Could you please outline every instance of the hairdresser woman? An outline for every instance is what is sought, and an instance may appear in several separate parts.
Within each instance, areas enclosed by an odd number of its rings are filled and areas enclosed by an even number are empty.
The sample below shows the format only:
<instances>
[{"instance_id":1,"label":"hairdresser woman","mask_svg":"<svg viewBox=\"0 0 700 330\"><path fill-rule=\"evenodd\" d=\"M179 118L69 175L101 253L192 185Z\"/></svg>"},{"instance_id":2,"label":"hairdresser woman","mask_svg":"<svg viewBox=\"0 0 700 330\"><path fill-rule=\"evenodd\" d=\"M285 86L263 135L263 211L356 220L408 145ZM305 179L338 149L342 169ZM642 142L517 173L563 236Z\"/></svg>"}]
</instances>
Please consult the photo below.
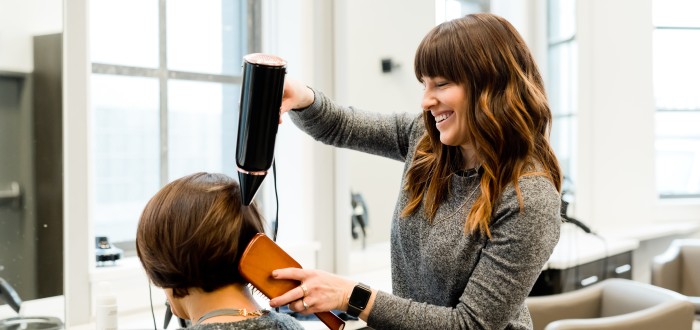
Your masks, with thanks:
<instances>
[{"instance_id":1,"label":"hairdresser woman","mask_svg":"<svg viewBox=\"0 0 700 330\"><path fill-rule=\"evenodd\" d=\"M339 106L319 92L294 81L286 81L282 109L288 111L295 124L314 138L324 143L392 158L405 163L401 189L391 225L391 263L393 295L371 288L371 283L363 284L319 270L281 269L272 272L275 278L300 280L303 285L269 301L272 307L288 304L292 310L308 313L338 309L357 315L374 329L532 329L532 324L525 300L559 238L560 169L548 140L551 116L540 74L526 45L512 25L502 18L489 14L475 14L441 24L430 31L418 46L415 58L415 75L424 88L421 115L411 113L384 115Z\"/></svg>"}]
</instances>

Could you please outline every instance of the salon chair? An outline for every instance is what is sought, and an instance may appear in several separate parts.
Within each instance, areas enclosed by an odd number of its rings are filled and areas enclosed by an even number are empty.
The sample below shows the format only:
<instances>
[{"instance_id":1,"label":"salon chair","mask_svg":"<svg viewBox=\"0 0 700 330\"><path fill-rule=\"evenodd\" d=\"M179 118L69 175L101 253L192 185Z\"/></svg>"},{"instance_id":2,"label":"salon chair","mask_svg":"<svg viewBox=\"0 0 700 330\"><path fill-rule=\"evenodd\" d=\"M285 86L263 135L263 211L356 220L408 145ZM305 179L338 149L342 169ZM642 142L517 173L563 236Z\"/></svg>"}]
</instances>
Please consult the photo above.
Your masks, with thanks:
<instances>
[{"instance_id":1,"label":"salon chair","mask_svg":"<svg viewBox=\"0 0 700 330\"><path fill-rule=\"evenodd\" d=\"M654 258L652 264L652 284L661 287L677 292L686 296L694 305L696 314L700 314L700 239L678 239L673 241L667 250L662 254Z\"/></svg>"},{"instance_id":2,"label":"salon chair","mask_svg":"<svg viewBox=\"0 0 700 330\"><path fill-rule=\"evenodd\" d=\"M648 284L625 279L607 279L598 283L582 289L554 295L533 297L526 298L526 302L531 314L535 330L605 329L666 330L691 330L694 318L694 308L685 296L675 292Z\"/></svg>"}]
</instances>

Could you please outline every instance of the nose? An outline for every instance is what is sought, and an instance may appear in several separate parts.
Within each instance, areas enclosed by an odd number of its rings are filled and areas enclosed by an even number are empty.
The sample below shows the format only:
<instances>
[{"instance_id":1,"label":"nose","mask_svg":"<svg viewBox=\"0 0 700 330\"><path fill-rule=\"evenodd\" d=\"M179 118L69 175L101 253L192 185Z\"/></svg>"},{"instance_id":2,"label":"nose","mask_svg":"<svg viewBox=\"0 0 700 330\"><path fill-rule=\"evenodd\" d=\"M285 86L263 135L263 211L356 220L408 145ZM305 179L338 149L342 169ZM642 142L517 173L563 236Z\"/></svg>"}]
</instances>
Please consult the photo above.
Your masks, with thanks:
<instances>
[{"instance_id":1,"label":"nose","mask_svg":"<svg viewBox=\"0 0 700 330\"><path fill-rule=\"evenodd\" d=\"M428 111L437 104L437 100L430 89L426 88L424 92L424 93L421 104L422 108L424 111Z\"/></svg>"}]
</instances>

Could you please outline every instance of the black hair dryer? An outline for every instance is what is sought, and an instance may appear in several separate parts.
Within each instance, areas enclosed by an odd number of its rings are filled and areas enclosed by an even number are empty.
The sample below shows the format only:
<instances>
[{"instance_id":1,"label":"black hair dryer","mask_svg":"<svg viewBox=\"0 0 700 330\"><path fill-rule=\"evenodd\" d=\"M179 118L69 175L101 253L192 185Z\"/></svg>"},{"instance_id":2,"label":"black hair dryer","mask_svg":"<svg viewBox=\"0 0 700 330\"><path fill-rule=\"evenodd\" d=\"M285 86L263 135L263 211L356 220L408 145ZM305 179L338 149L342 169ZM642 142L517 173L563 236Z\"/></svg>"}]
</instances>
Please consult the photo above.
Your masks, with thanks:
<instances>
[{"instance_id":1,"label":"black hair dryer","mask_svg":"<svg viewBox=\"0 0 700 330\"><path fill-rule=\"evenodd\" d=\"M273 162L276 136L278 130L280 106L281 106L286 68L286 61L274 55L256 53L244 56L242 90L241 94L236 156L241 193L244 205L250 205Z\"/></svg>"}]
</instances>

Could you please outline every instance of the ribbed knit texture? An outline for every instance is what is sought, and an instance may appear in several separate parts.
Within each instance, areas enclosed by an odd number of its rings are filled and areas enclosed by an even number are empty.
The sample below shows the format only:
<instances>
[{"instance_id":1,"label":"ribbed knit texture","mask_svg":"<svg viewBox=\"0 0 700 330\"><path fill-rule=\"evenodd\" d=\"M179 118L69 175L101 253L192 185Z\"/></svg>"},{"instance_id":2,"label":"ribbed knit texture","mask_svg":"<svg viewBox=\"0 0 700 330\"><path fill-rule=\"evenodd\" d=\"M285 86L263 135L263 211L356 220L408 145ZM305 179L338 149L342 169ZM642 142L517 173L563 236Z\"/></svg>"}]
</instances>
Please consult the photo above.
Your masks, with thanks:
<instances>
[{"instance_id":1,"label":"ribbed knit texture","mask_svg":"<svg viewBox=\"0 0 700 330\"><path fill-rule=\"evenodd\" d=\"M453 175L448 199L440 206L432 223L426 219L422 207L408 218L400 218L400 214L407 203L407 196L403 188L406 172L414 155L417 142L426 129L419 114L378 114L339 106L315 90L315 102L303 111L290 111L290 116L295 124L318 141L335 146L367 152L405 162L401 191L394 212L391 228L391 262L393 294L379 291L367 323L374 329L532 329L532 324L525 300L559 238L560 220L560 196L553 184L543 176L525 176L518 181L524 200L524 208L521 213L514 186L507 186L490 222L491 240L483 235L465 234L464 227L468 212L478 193L480 172L470 177Z\"/></svg>"},{"instance_id":2,"label":"ribbed knit texture","mask_svg":"<svg viewBox=\"0 0 700 330\"><path fill-rule=\"evenodd\" d=\"M207 323L189 327L186 330L257 330L302 330L305 328L300 323L289 315L273 312L271 312L265 315L236 322L216 323Z\"/></svg>"}]
</instances>

